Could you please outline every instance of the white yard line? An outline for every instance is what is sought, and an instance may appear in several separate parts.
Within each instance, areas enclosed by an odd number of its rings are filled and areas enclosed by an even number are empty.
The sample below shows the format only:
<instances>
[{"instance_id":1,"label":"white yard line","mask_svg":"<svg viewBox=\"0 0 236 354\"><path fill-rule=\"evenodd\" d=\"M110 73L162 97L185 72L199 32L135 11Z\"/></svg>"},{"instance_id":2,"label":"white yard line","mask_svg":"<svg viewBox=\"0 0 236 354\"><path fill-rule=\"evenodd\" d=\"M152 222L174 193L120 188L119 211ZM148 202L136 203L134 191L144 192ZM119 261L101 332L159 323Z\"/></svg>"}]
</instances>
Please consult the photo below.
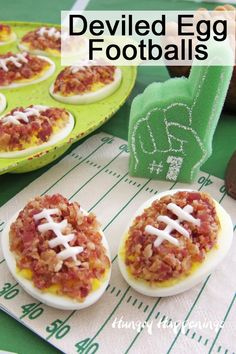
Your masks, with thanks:
<instances>
[{"instance_id":1,"label":"white yard line","mask_svg":"<svg viewBox=\"0 0 236 354\"><path fill-rule=\"evenodd\" d=\"M84 11L86 8L90 0L76 0L73 5L71 9L66 12L73 11ZM65 17L62 21L61 19L62 23L61 21L62 26L67 26L67 20Z\"/></svg>"},{"instance_id":2,"label":"white yard line","mask_svg":"<svg viewBox=\"0 0 236 354\"><path fill-rule=\"evenodd\" d=\"M81 11L85 10L90 0L76 0L76 1L72 7L71 10Z\"/></svg>"}]
</instances>

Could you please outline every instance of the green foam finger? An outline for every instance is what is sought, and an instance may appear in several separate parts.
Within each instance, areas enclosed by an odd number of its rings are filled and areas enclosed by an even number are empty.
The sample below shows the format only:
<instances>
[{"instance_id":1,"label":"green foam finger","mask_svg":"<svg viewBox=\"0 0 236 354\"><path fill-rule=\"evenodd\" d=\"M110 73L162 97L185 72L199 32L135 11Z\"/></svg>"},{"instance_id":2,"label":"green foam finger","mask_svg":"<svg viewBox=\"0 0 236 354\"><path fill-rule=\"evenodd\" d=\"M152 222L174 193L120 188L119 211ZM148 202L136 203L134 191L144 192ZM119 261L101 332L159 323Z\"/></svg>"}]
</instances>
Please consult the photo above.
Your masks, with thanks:
<instances>
[{"instance_id":1,"label":"green foam finger","mask_svg":"<svg viewBox=\"0 0 236 354\"><path fill-rule=\"evenodd\" d=\"M211 154L213 136L218 122L232 74L234 60L232 52L229 46L211 45L209 52L211 66L193 66L189 78L174 78L162 83L153 83L146 88L143 93L137 96L132 102L129 126L129 148L130 152L129 171L132 176L136 176L174 181L191 182L195 179L201 166ZM222 66L222 55L218 55L223 51L226 58L230 58L231 66Z\"/></svg>"}]
</instances>

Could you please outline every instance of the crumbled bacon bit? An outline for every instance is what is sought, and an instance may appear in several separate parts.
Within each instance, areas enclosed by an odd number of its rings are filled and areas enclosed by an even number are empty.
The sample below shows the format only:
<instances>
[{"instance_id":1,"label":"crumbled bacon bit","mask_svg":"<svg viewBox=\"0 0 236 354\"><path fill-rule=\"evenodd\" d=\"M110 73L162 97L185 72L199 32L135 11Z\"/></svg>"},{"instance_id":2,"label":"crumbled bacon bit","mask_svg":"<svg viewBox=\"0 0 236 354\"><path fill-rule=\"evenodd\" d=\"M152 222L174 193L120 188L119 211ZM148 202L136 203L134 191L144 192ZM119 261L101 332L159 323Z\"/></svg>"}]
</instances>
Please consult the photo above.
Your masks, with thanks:
<instances>
[{"instance_id":1,"label":"crumbled bacon bit","mask_svg":"<svg viewBox=\"0 0 236 354\"><path fill-rule=\"evenodd\" d=\"M114 77L116 68L115 66L90 66L73 73L71 67L67 67L60 72L55 81L54 86L54 93L59 93L64 96L67 96L73 94L83 94L90 91L93 85L98 83L106 85L114 81Z\"/></svg>"},{"instance_id":2,"label":"crumbled bacon bit","mask_svg":"<svg viewBox=\"0 0 236 354\"><path fill-rule=\"evenodd\" d=\"M24 57L29 61L27 63L21 62L21 67L19 67L15 66L12 62L8 62L7 65L8 71L4 71L1 67L0 70L0 86L7 86L11 84L22 80L34 78L37 75L50 66L49 62L41 58L28 54ZM0 59L5 59L11 56L14 56L14 53L10 52L8 52L8 53L0 55Z\"/></svg>"},{"instance_id":3,"label":"crumbled bacon bit","mask_svg":"<svg viewBox=\"0 0 236 354\"><path fill-rule=\"evenodd\" d=\"M41 28L38 28L34 30L27 33L23 36L22 40L23 44L24 42L29 44L31 50L40 50L44 51L48 49L53 49L59 51L61 50L61 40L60 38L56 38L52 36L47 35L46 33L42 36L38 33L40 29ZM45 29L50 30L50 27L45 27ZM58 27L57 30L58 32L62 32L61 31Z\"/></svg>"},{"instance_id":4,"label":"crumbled bacon bit","mask_svg":"<svg viewBox=\"0 0 236 354\"><path fill-rule=\"evenodd\" d=\"M22 121L20 125L16 125L12 123L6 124L0 118L0 151L15 151L22 150L26 144L39 145L43 143L48 141L53 133L55 127L59 128L63 128L67 123L69 118L69 114L65 109L53 107L49 107L46 111L42 111L39 116L33 115L29 117L29 124ZM24 112L24 107L19 107L12 110L8 115L12 114L16 111ZM32 144L32 137L34 140ZM32 105L28 107L33 107Z\"/></svg>"},{"instance_id":5,"label":"crumbled bacon bit","mask_svg":"<svg viewBox=\"0 0 236 354\"><path fill-rule=\"evenodd\" d=\"M106 271L110 266L110 262L105 249L102 243L102 238L96 218L93 214L86 215L82 214L79 204L75 202L70 203L66 198L59 194L55 194L50 196L37 197L28 203L25 207L19 214L15 222L11 225L10 232L10 250L16 254L17 267L21 270L24 269L30 269L33 274L32 280L36 288L44 290L55 284L59 287L58 294L68 296L82 302L92 290L92 280L102 280ZM44 208L58 208L61 214L53 217L54 221L59 222L66 218L68 222L66 234L73 233L76 237L70 243L71 246L82 246L85 250L76 257L82 266L76 266L73 260L69 258L62 263L58 258L56 254L64 248L60 245L53 249L49 248L48 241L56 236L50 231L40 233L36 227L45 221L34 222L33 216L41 211Z\"/></svg>"},{"instance_id":6,"label":"crumbled bacon bit","mask_svg":"<svg viewBox=\"0 0 236 354\"><path fill-rule=\"evenodd\" d=\"M204 193L196 192L178 192L173 195L165 196L158 200L154 201L152 205L144 211L141 215L137 216L129 230L127 239L125 245L125 262L131 274L136 278L142 279L154 284L160 282L177 278L183 275L187 275L191 270L193 263L199 262L203 262L208 251L213 248L217 241L217 236L220 226L213 201L210 196ZM190 238L185 237L175 230L170 234L179 240L180 246L176 247L171 243L165 240L157 247L154 246L155 236L145 232L145 226L148 224L160 229L164 229L167 225L156 220L159 215L166 215L173 219L177 219L175 215L166 208L169 203L174 203L182 208L188 204L193 206L194 209L192 214L194 218L199 219L201 222L199 227L185 221L180 224L189 231Z\"/></svg>"}]
</instances>

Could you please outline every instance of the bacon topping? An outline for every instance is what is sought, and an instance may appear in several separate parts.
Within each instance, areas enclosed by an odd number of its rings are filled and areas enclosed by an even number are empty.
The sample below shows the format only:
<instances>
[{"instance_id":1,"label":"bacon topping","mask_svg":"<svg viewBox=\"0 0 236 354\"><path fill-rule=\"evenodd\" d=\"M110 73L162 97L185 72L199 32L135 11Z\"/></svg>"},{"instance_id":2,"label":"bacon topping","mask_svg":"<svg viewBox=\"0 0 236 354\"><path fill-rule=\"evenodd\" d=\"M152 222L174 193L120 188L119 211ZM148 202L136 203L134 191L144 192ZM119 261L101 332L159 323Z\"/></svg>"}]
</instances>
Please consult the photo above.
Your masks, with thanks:
<instances>
[{"instance_id":1,"label":"bacon topping","mask_svg":"<svg viewBox=\"0 0 236 354\"><path fill-rule=\"evenodd\" d=\"M98 84L107 85L114 81L114 77L116 68L115 66L87 66L83 67L78 70L73 65L62 70L57 77L54 84L54 93L59 93L64 96L67 96L72 94L76 95L77 94L83 94L90 91L93 87L93 85Z\"/></svg>"},{"instance_id":2,"label":"bacon topping","mask_svg":"<svg viewBox=\"0 0 236 354\"><path fill-rule=\"evenodd\" d=\"M32 280L35 287L44 290L54 285L58 287L58 294L68 296L82 302L93 289L93 281L102 281L106 272L110 266L110 261L106 254L106 250L102 243L102 237L100 231L100 226L93 214L84 215L81 211L79 204L75 202L71 203L59 193L51 196L46 195L42 197L37 197L28 203L25 207L19 214L15 222L11 225L10 232L10 246L11 250L16 256L17 266L20 270L25 269L31 270L32 274ZM68 258L62 262L56 255L63 250L63 246L59 245L52 249L49 246L49 241L55 237L51 229L41 234L38 230L38 226L46 221L42 220L35 221L33 217L45 208L50 209L58 208L59 213L52 217L56 223L66 219L68 223L64 231L65 235L73 233L76 236L70 242L70 246L82 246L84 251L76 256L80 264L78 267L72 258Z\"/></svg>"},{"instance_id":3,"label":"bacon topping","mask_svg":"<svg viewBox=\"0 0 236 354\"><path fill-rule=\"evenodd\" d=\"M35 56L31 56L30 54L26 53L22 53L14 54L9 52L6 54L0 55L0 86L7 86L13 83L18 82L22 80L28 79L32 79L51 65L45 60Z\"/></svg>"},{"instance_id":4,"label":"bacon topping","mask_svg":"<svg viewBox=\"0 0 236 354\"><path fill-rule=\"evenodd\" d=\"M67 123L69 119L69 113L64 109L52 107L45 107L42 109L37 110L36 108L42 106L34 106L32 105L25 109L21 107L13 109L8 115L0 119L0 151L16 151L24 149L25 145L39 145L48 141L56 128L62 129ZM17 122L17 125L14 121L14 118ZM26 114L20 115L21 112Z\"/></svg>"},{"instance_id":5,"label":"bacon topping","mask_svg":"<svg viewBox=\"0 0 236 354\"><path fill-rule=\"evenodd\" d=\"M193 264L197 262L203 262L208 251L213 248L217 241L217 236L220 226L213 201L210 196L204 193L190 192L177 192L176 194L163 197L159 200L154 201L150 207L144 210L143 214L137 216L129 230L127 239L125 243L125 262L131 274L136 278L145 280L151 283L155 283L178 278L189 273ZM201 221L198 225L185 220L179 223L189 233L189 237L186 237L175 229L170 233L178 242L178 247L166 240L163 240L159 246L155 247L156 236L145 231L146 226L150 225L163 231L167 225L157 217L164 215L176 221L177 217L168 207L169 203L174 203L182 209L187 205L191 205L193 209L192 216Z\"/></svg>"},{"instance_id":6,"label":"bacon topping","mask_svg":"<svg viewBox=\"0 0 236 354\"><path fill-rule=\"evenodd\" d=\"M61 48L61 30L53 27L41 27L29 32L23 36L22 41L23 43L27 43L30 45L30 49L33 50L40 50L44 51L48 49L52 49L56 50L60 52Z\"/></svg>"}]
</instances>

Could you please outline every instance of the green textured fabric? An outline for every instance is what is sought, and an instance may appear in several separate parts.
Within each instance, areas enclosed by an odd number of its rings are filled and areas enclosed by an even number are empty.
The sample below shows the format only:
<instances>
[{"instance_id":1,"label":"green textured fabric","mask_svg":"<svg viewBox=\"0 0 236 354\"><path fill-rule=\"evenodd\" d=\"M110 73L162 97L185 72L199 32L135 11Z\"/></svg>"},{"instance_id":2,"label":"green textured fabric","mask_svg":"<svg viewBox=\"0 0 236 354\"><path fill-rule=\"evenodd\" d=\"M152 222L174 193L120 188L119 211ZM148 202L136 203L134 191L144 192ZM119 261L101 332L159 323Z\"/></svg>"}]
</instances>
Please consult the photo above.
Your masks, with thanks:
<instances>
[{"instance_id":1,"label":"green textured fabric","mask_svg":"<svg viewBox=\"0 0 236 354\"><path fill-rule=\"evenodd\" d=\"M4 20L21 21L38 21L56 23L60 23L60 10L66 10L71 8L75 0L4 0L0 0L0 19ZM9 316L1 312L0 317L1 328L0 335L0 350L4 350L13 351L20 354L45 354L58 353L60 352L49 345ZM236 117L232 115L223 113L219 121L213 141L213 154L203 166L203 170L219 177L223 178L226 165L231 155L236 148L235 134L236 130ZM101 130L123 138L127 139L128 129L128 120L130 107L133 97L144 90L147 85L154 81L164 82L169 76L165 67L142 67L138 69L138 75L135 87L130 97L126 103L107 124L103 126ZM201 6L211 9L216 5L196 2L172 0L107 0L90 0L87 9L92 10L182 10L196 9ZM35 172L22 175L13 175L7 174L0 177L0 205L2 205L32 181L46 171L51 165Z\"/></svg>"}]
</instances>

